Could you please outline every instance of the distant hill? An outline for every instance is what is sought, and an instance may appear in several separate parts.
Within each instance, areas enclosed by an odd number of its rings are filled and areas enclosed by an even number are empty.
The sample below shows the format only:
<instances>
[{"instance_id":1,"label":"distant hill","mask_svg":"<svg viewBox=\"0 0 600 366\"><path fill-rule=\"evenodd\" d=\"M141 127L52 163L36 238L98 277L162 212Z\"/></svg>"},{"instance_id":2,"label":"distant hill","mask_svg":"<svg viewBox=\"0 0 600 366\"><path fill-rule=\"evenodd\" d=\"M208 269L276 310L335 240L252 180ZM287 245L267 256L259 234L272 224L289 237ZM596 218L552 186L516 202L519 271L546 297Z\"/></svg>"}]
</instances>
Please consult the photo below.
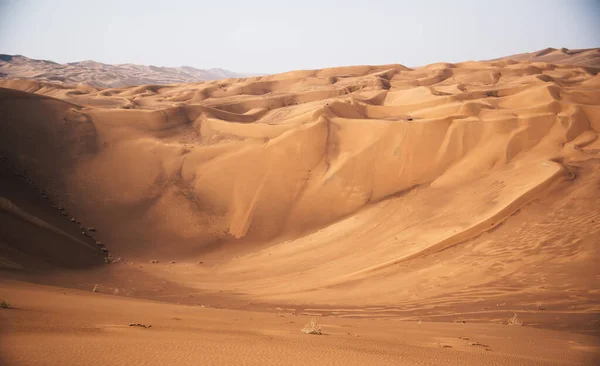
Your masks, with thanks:
<instances>
[{"instance_id":1,"label":"distant hill","mask_svg":"<svg viewBox=\"0 0 600 366\"><path fill-rule=\"evenodd\" d=\"M563 48L559 49L553 48L547 48L534 52L517 54L500 58L496 60L500 60L529 61L536 62L543 62L559 64L566 64L600 68L600 48L584 49L571 49Z\"/></svg>"},{"instance_id":2,"label":"distant hill","mask_svg":"<svg viewBox=\"0 0 600 366\"><path fill-rule=\"evenodd\" d=\"M172 67L160 67L148 65L124 64L113 65L92 61L85 61L61 64L52 61L32 59L21 55L12 55L0 54L0 78L14 78L31 79L56 82L67 84L86 84L103 88L132 86L146 84L164 84L183 83L230 78L241 78L258 74L242 74L219 68L205 69L198 69L190 66Z\"/></svg>"}]
</instances>

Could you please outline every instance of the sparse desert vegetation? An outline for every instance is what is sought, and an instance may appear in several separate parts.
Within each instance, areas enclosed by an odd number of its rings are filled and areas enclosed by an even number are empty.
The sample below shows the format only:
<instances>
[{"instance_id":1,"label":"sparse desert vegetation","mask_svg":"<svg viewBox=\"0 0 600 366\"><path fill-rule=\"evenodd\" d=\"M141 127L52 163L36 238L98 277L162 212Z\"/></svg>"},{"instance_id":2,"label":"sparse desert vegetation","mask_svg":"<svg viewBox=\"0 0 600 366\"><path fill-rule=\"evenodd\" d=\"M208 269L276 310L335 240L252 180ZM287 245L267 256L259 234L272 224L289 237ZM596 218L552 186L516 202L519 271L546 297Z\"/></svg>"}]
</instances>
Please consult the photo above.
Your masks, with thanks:
<instances>
[{"instance_id":1,"label":"sparse desert vegetation","mask_svg":"<svg viewBox=\"0 0 600 366\"><path fill-rule=\"evenodd\" d=\"M7 309L14 309L14 306L6 300L4 299L0 301L0 308Z\"/></svg>"},{"instance_id":2,"label":"sparse desert vegetation","mask_svg":"<svg viewBox=\"0 0 600 366\"><path fill-rule=\"evenodd\" d=\"M519 326L523 325L523 323L516 313L515 313L507 320L507 324L513 326Z\"/></svg>"},{"instance_id":3,"label":"sparse desert vegetation","mask_svg":"<svg viewBox=\"0 0 600 366\"><path fill-rule=\"evenodd\" d=\"M322 334L322 330L321 325L319 325L315 317L314 317L309 320L309 321L304 327L301 331L306 334L320 335Z\"/></svg>"}]
</instances>

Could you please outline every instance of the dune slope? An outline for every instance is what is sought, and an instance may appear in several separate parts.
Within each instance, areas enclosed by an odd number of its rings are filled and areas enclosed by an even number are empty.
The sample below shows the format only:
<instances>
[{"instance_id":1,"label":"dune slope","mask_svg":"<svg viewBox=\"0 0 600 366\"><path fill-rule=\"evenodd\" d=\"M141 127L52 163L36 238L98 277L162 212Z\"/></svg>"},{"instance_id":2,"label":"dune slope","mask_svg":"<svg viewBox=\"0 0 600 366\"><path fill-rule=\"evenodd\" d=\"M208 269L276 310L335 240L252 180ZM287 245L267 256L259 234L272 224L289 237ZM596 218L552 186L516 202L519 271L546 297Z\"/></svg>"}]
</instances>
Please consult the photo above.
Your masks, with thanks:
<instances>
[{"instance_id":1,"label":"dune slope","mask_svg":"<svg viewBox=\"0 0 600 366\"><path fill-rule=\"evenodd\" d=\"M195 304L205 294L219 294L219 306L261 309L283 307L310 313L362 317L503 322L515 312L529 325L597 334L600 294L597 290L600 228L600 153L600 68L578 65L582 52L564 55L560 63L505 60L434 64L411 70L401 65L362 66L292 72L269 76L188 84L156 85L104 89L19 80L0 80L0 148L7 177L17 171L24 183L48 196L42 213L18 200L14 189L2 189L0 214L19 224L62 239L51 250L66 262L89 268L85 275L69 279L68 286L86 287L128 272L186 289L163 296L146 282L114 284L132 295ZM2 261L6 266L24 274L35 270L37 261L47 262L47 254L33 248L24 251L16 233L26 230L3 222ZM93 245L100 240L118 264L102 265L105 253ZM569 65L568 56L579 57Z\"/></svg>"}]
</instances>

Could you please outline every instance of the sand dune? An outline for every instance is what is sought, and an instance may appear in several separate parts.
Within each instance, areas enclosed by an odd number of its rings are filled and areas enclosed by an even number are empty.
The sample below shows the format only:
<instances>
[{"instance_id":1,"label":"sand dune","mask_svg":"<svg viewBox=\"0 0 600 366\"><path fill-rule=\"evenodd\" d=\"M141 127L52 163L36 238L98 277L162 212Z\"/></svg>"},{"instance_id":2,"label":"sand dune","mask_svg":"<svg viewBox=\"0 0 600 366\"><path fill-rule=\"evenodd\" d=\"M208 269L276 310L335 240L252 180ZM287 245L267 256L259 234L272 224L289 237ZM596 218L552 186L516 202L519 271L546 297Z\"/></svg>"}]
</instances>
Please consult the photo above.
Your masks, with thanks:
<instances>
[{"instance_id":1,"label":"sand dune","mask_svg":"<svg viewBox=\"0 0 600 366\"><path fill-rule=\"evenodd\" d=\"M527 326L588 333L597 336L600 303L598 259L600 204L600 85L595 50L545 50L529 56L483 62L441 63L412 69L399 65L345 67L196 83L109 88L59 85L42 81L0 80L2 182L0 213L5 219L0 264L13 270L1 272L10 278L89 290L100 283L104 292L195 305L211 301L213 306L250 310L294 309L300 313L350 317L437 321L465 321L499 325L516 312ZM591 351L561 359L565 362L597 358L597 337ZM38 288L26 296L12 284L8 293L26 299L46 291ZM31 244L49 238L50 251ZM447 358L449 363L466 364L461 359ZM17 239L29 229L31 239ZM176 329L168 337L184 337ZM64 270L68 265L88 270Z\"/></svg>"}]
</instances>

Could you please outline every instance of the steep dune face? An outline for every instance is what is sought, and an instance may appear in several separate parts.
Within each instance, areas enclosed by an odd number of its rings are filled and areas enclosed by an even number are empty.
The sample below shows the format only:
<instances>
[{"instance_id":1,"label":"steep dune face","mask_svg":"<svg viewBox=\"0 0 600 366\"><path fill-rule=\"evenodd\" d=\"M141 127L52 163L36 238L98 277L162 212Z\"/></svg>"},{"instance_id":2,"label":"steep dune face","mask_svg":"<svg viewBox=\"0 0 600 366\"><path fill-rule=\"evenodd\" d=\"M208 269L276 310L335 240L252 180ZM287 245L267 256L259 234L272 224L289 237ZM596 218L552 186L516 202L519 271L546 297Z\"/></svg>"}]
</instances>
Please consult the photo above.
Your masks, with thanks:
<instances>
[{"instance_id":1,"label":"steep dune face","mask_svg":"<svg viewBox=\"0 0 600 366\"><path fill-rule=\"evenodd\" d=\"M553 256L522 249L522 263L501 265L496 275L488 271L497 264L516 260L497 248L503 245L549 247L551 254L561 250L552 242L558 233L574 228L581 242L564 253L574 259L563 269L586 268L592 277L570 279L578 295L597 300L598 294L585 292L599 272L590 265L597 260L598 209L588 210L580 225L550 229L546 245L524 235L522 241L501 231L503 224L543 220L532 208L544 201L556 209L578 215L564 197L583 197L589 202L597 202L600 113L600 81L597 68L536 62L499 61L435 64L413 70L399 65L350 67L298 72L262 77L165 86L153 85L113 89L78 88L6 81L0 86L26 90L36 94L1 89L0 99L3 115L0 136L3 155L18 169L23 168L73 214L99 228L98 235L114 253L131 258L165 257L192 262L201 255L216 264L209 269L161 269L157 275L213 292L223 288L261 301L311 304L392 305L403 299L408 307L472 287L491 285L498 278L508 278L532 265L542 266L539 273L552 273L544 264ZM482 254L476 262L465 250L470 245ZM455 258L464 258L473 268L469 271ZM532 290L525 281L514 287ZM522 225L518 232L536 230ZM507 296L507 292L498 288L497 296ZM456 250L454 259L448 256L449 250ZM468 302L468 295L455 301Z\"/></svg>"},{"instance_id":2,"label":"steep dune face","mask_svg":"<svg viewBox=\"0 0 600 366\"><path fill-rule=\"evenodd\" d=\"M87 118L78 112L81 108L55 99L7 89L0 89L0 108L3 112L0 127L0 214L2 221L0 267L21 268L23 263L14 262L7 257L29 263L33 260L36 266L46 263L68 267L83 267L103 263L100 249L88 235L81 236L82 232L65 220L67 213L60 203L69 190L63 178L73 174L73 169L83 156L96 154L95 132L92 124L86 122Z\"/></svg>"}]
</instances>

